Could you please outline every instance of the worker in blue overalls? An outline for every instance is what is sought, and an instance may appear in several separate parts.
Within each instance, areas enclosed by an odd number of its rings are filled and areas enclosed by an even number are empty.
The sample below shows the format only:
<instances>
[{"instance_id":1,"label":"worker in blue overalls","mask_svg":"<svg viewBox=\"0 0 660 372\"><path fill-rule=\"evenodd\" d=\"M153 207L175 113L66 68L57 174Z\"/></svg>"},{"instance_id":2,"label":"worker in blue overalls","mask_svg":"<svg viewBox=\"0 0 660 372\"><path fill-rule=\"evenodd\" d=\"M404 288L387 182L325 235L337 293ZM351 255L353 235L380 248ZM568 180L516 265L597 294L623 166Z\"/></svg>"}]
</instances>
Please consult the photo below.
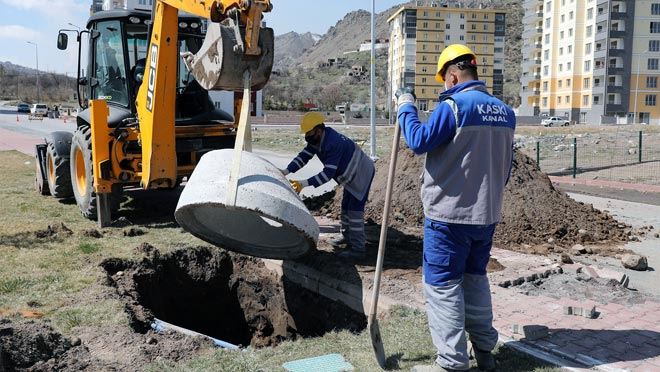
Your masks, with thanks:
<instances>
[{"instance_id":1,"label":"worker in blue overalls","mask_svg":"<svg viewBox=\"0 0 660 372\"><path fill-rule=\"evenodd\" d=\"M324 124L324 116L317 112L310 112L303 116L300 125L300 132L305 135L306 147L294 158L283 172L285 175L296 172L306 165L315 154L325 166L320 173L308 179L291 181L292 186L298 194L305 187L309 186L318 187L333 179L344 187L341 209L341 229L342 239L338 243L347 243L348 249L339 253L339 257L349 259L365 259L366 253L364 227L364 211L375 170L373 162L360 148L355 142Z\"/></svg>"},{"instance_id":2,"label":"worker in blue overalls","mask_svg":"<svg viewBox=\"0 0 660 372\"><path fill-rule=\"evenodd\" d=\"M486 271L496 224L501 221L501 209L504 189L511 171L513 137L516 123L513 111L501 101L488 93L484 82L478 80L476 56L466 45L455 44L446 47L439 57L435 79L445 85L445 91L440 95L438 104L426 124L419 121L413 89L403 88L397 91L398 120L407 143L416 154L426 154L421 194L425 215L423 253L423 278L429 328L438 355L432 366L416 366L413 370L426 372L469 370L469 361L466 332L473 347L474 355L479 369L489 371L497 369L491 352L497 343L498 335L492 324L493 319L491 297Z\"/></svg>"}]
</instances>

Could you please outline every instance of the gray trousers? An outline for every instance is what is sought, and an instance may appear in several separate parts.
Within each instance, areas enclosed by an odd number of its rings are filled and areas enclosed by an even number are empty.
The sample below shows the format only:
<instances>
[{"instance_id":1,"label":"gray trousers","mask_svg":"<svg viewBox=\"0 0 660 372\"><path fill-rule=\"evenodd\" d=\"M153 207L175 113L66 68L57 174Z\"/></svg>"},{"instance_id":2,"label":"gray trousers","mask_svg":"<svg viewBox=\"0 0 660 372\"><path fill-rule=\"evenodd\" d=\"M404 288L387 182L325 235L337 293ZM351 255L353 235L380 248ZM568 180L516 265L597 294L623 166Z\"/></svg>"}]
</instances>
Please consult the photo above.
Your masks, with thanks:
<instances>
[{"instance_id":1,"label":"gray trousers","mask_svg":"<svg viewBox=\"0 0 660 372\"><path fill-rule=\"evenodd\" d=\"M464 370L469 369L466 330L474 348L484 351L492 351L496 345L499 335L492 325L493 318L491 298L487 275L475 275L465 273L462 279L452 280L443 286L434 286L424 283L424 290L426 301L429 327L433 342L437 349L437 356L436 363L445 368Z\"/></svg>"},{"instance_id":2,"label":"gray trousers","mask_svg":"<svg viewBox=\"0 0 660 372\"><path fill-rule=\"evenodd\" d=\"M341 215L341 233L349 243L350 249L360 252L365 252L365 242L366 244L364 229L364 211L358 211L342 210Z\"/></svg>"}]
</instances>

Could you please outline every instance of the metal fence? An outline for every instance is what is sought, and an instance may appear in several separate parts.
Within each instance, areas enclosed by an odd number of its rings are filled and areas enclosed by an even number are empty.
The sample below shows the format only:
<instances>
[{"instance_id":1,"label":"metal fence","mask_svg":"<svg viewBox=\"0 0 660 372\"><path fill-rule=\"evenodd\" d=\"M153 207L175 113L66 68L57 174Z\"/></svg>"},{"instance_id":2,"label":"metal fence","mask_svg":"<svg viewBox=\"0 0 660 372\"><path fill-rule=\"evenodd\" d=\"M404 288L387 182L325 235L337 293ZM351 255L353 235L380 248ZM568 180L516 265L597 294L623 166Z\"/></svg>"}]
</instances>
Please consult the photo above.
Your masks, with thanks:
<instances>
[{"instance_id":1,"label":"metal fence","mask_svg":"<svg viewBox=\"0 0 660 372\"><path fill-rule=\"evenodd\" d=\"M616 130L616 131L573 134L558 134L527 138L526 142L521 148L525 153L535 159L541 170L550 175L569 176L576 178L584 178L647 184L660 185L660 133L656 131L644 131Z\"/></svg>"}]
</instances>

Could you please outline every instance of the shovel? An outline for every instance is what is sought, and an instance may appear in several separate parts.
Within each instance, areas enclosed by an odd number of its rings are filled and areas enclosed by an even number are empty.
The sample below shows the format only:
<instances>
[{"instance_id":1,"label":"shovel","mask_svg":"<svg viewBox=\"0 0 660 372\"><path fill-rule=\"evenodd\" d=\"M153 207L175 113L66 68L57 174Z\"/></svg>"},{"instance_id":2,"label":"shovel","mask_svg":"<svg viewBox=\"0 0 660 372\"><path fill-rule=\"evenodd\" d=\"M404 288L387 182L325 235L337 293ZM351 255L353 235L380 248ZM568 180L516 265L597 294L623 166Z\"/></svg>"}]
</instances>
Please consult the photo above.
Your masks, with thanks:
<instances>
[{"instance_id":1,"label":"shovel","mask_svg":"<svg viewBox=\"0 0 660 372\"><path fill-rule=\"evenodd\" d=\"M373 348L379 365L384 369L386 364L386 358L381 335L377 318L377 307L379 296L379 290L385 251L390 210L390 205L392 192L400 138L400 126L398 121L395 126L393 143L388 174L385 198L381 227L376 267L373 285L373 291L368 318L368 326L370 333Z\"/></svg>"}]
</instances>

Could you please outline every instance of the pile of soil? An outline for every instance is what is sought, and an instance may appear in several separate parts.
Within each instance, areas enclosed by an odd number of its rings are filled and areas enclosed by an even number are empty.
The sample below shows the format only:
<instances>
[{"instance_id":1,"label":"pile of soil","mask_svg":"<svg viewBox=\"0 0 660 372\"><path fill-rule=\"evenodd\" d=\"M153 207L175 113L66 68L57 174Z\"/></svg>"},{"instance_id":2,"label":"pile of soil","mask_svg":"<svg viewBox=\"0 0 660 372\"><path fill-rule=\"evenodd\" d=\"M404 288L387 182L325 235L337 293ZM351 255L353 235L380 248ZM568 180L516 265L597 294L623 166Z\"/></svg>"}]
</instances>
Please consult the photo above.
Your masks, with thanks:
<instances>
[{"instance_id":1,"label":"pile of soil","mask_svg":"<svg viewBox=\"0 0 660 372\"><path fill-rule=\"evenodd\" d=\"M514 151L514 159L510 180L505 190L502 213L503 219L498 227L494 238L496 247L539 253L538 249L531 249L534 245L552 244L556 252L580 243L614 244L627 241L630 234L630 227L618 222L608 214L576 201L553 186L549 178L540 170L532 159L518 151ZM399 152L392 201L391 227L400 228L423 225L424 216L420 195L421 178L425 158L414 155L409 149L404 147ZM372 186L369 201L365 210L365 217L377 223L381 221L386 188L389 159L380 159L376 165L376 172ZM339 218L341 202L341 191L306 200L306 205L316 214Z\"/></svg>"},{"instance_id":2,"label":"pile of soil","mask_svg":"<svg viewBox=\"0 0 660 372\"><path fill-rule=\"evenodd\" d=\"M0 319L0 371L9 371L29 369L36 371L69 370L83 370L94 364L99 367L98 361L92 363L88 350L77 341L71 341L55 331L48 325L41 321L12 321L8 319Z\"/></svg>"},{"instance_id":3,"label":"pile of soil","mask_svg":"<svg viewBox=\"0 0 660 372\"><path fill-rule=\"evenodd\" d=\"M365 317L343 305L306 290L278 276L266 268L262 260L207 247L183 248L163 255L151 246L141 246L138 250L148 255L140 261L117 259L106 259L101 265L107 272L109 283L117 288L117 292L123 296L133 329L139 332L147 332L155 318L237 345L250 345L254 347L272 346L282 341L299 337L318 336L335 329L363 330L366 325Z\"/></svg>"}]
</instances>

